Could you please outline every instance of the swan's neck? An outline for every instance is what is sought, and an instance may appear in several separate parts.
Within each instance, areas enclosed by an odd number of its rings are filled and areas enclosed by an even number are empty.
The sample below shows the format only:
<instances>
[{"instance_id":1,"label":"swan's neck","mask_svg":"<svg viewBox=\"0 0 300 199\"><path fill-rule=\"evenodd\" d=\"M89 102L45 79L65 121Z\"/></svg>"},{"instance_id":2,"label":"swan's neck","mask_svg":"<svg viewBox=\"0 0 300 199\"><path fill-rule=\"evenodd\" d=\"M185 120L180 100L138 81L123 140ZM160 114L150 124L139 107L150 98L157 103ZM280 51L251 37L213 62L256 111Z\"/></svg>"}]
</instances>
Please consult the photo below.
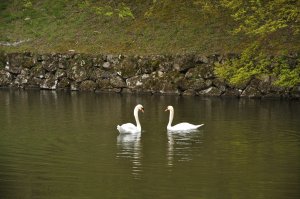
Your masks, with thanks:
<instances>
[{"instance_id":1,"label":"swan's neck","mask_svg":"<svg viewBox=\"0 0 300 199\"><path fill-rule=\"evenodd\" d=\"M138 115L138 110L136 107L134 110L134 116L136 123L136 124L138 131L141 131L141 127Z\"/></svg>"},{"instance_id":2,"label":"swan's neck","mask_svg":"<svg viewBox=\"0 0 300 199\"><path fill-rule=\"evenodd\" d=\"M173 120L174 114L174 110L170 110L169 118L169 122L168 123L167 128L171 127L171 125Z\"/></svg>"}]
</instances>

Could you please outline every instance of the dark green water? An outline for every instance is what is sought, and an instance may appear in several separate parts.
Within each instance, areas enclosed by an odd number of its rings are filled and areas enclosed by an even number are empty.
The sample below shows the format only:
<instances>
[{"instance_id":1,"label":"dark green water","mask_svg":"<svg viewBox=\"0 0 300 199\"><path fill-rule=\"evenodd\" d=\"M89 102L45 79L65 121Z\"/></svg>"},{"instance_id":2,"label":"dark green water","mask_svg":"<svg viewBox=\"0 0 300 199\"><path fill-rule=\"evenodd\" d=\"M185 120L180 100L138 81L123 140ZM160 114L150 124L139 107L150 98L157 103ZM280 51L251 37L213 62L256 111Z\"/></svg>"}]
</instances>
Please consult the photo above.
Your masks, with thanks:
<instances>
[{"instance_id":1,"label":"dark green water","mask_svg":"<svg viewBox=\"0 0 300 199\"><path fill-rule=\"evenodd\" d=\"M73 93L42 91L18 91L0 90L0 199L65 198L79 199L100 198L235 198L300 198L300 101L232 99L163 96ZM173 105L175 109L175 122L206 123L200 131L187 134L167 134L166 127L169 113L164 112L167 105ZM134 106L138 103L144 104L145 113L140 115L143 131L140 135L132 136L119 136L115 125L134 121L132 114Z\"/></svg>"}]
</instances>

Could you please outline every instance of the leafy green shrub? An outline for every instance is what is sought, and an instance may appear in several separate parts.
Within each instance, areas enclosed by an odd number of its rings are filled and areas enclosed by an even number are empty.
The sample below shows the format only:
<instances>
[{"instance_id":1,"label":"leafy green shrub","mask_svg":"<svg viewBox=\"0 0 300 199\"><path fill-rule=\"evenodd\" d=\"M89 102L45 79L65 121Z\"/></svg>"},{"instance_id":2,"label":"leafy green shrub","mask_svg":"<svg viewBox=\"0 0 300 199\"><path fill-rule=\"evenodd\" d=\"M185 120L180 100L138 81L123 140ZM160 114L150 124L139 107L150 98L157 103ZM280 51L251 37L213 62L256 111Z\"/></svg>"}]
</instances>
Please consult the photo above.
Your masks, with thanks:
<instances>
[{"instance_id":1,"label":"leafy green shrub","mask_svg":"<svg viewBox=\"0 0 300 199\"><path fill-rule=\"evenodd\" d=\"M231 59L233 60L227 60L224 64L220 65L222 64L217 65L216 70L217 75L222 78L228 80L230 84L237 85L242 84L248 81L252 78L259 74L262 74L267 72L267 66L271 65L270 64L270 60L265 54L261 52L258 44L256 43L255 43L249 47L245 50L244 50L239 58Z\"/></svg>"},{"instance_id":2,"label":"leafy green shrub","mask_svg":"<svg viewBox=\"0 0 300 199\"><path fill-rule=\"evenodd\" d=\"M282 57L275 58L275 62L274 67L272 71L273 73L277 78L277 79L274 83L275 85L285 87L292 87L300 84L300 58L298 58L297 63L294 67L289 65L288 60L286 57L280 56Z\"/></svg>"},{"instance_id":3,"label":"leafy green shrub","mask_svg":"<svg viewBox=\"0 0 300 199\"><path fill-rule=\"evenodd\" d=\"M286 87L292 87L300 83L300 60L298 59L297 63L294 67L288 64L288 59L282 56L273 58L264 54L257 42L252 45L245 50L244 50L239 58L232 59L227 60L224 64L217 64L215 69L218 76L226 80L231 84L236 86L245 83L249 81L254 77L258 78L262 75L271 75L276 77L276 79L273 83L277 86Z\"/></svg>"}]
</instances>

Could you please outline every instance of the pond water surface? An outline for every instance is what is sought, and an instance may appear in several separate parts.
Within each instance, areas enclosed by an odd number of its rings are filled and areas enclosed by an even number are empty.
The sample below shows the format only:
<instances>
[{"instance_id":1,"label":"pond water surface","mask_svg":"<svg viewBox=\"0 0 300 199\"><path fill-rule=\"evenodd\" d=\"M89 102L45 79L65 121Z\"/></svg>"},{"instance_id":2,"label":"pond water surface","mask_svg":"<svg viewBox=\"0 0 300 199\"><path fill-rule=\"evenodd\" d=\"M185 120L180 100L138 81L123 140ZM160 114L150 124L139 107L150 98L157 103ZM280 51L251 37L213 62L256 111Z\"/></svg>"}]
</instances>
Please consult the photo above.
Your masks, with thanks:
<instances>
[{"instance_id":1,"label":"pond water surface","mask_svg":"<svg viewBox=\"0 0 300 199\"><path fill-rule=\"evenodd\" d=\"M65 198L79 199L92 198L257 198L300 198L300 101L217 98L106 94L41 91L0 90L0 199ZM174 123L185 122L206 124L198 131L184 134L167 132L168 112L164 111L167 105L173 105L175 110ZM144 105L145 113L139 113L143 132L136 135L119 135L116 125L128 122L134 122L133 109L138 102Z\"/></svg>"}]
</instances>

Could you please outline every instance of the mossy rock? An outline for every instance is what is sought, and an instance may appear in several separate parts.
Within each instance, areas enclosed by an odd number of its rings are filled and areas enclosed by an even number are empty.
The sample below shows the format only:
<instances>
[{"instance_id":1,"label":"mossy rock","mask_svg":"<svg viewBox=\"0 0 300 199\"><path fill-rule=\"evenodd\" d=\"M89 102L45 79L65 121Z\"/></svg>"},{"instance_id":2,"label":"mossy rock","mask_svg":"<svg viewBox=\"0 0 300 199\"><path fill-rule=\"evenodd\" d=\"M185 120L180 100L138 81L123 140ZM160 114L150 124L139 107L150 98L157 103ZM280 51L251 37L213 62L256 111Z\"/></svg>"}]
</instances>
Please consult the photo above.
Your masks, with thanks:
<instances>
[{"instance_id":1,"label":"mossy rock","mask_svg":"<svg viewBox=\"0 0 300 199\"><path fill-rule=\"evenodd\" d=\"M251 86L248 86L241 94L240 96L243 97L255 98L259 98L263 96L262 95L261 92L257 89Z\"/></svg>"},{"instance_id":2,"label":"mossy rock","mask_svg":"<svg viewBox=\"0 0 300 199\"><path fill-rule=\"evenodd\" d=\"M91 72L85 68L77 65L74 66L67 71L67 76L68 78L77 82L81 82L88 79Z\"/></svg>"},{"instance_id":3,"label":"mossy rock","mask_svg":"<svg viewBox=\"0 0 300 199\"><path fill-rule=\"evenodd\" d=\"M7 60L5 52L0 50L0 70L4 68L6 64L6 58Z\"/></svg>"},{"instance_id":4,"label":"mossy rock","mask_svg":"<svg viewBox=\"0 0 300 199\"><path fill-rule=\"evenodd\" d=\"M36 89L40 88L40 84L41 84L43 80L39 78L33 77L31 77L28 81L26 87L27 88L36 88Z\"/></svg>"},{"instance_id":5,"label":"mossy rock","mask_svg":"<svg viewBox=\"0 0 300 199\"><path fill-rule=\"evenodd\" d=\"M189 55L178 55L174 57L174 60L173 69L180 72L185 72L189 70L191 68L195 67L195 61L194 63L195 56L191 54Z\"/></svg>"},{"instance_id":6,"label":"mossy rock","mask_svg":"<svg viewBox=\"0 0 300 199\"><path fill-rule=\"evenodd\" d=\"M138 70L137 64L133 57L131 55L130 57L126 57L115 69L122 77L126 79L132 77L136 75Z\"/></svg>"},{"instance_id":7,"label":"mossy rock","mask_svg":"<svg viewBox=\"0 0 300 199\"><path fill-rule=\"evenodd\" d=\"M65 70L59 68L55 73L55 78L59 80L65 77L67 77L67 74Z\"/></svg>"},{"instance_id":8,"label":"mossy rock","mask_svg":"<svg viewBox=\"0 0 300 199\"><path fill-rule=\"evenodd\" d=\"M12 53L8 54L8 61L11 68L21 68L19 67L26 68L30 68L34 67L35 63L34 59L30 53Z\"/></svg>"},{"instance_id":9,"label":"mossy rock","mask_svg":"<svg viewBox=\"0 0 300 199\"><path fill-rule=\"evenodd\" d=\"M59 57L58 64L58 68L63 69L68 69L70 66L70 60L63 57L61 57L60 59Z\"/></svg>"},{"instance_id":10,"label":"mossy rock","mask_svg":"<svg viewBox=\"0 0 300 199\"><path fill-rule=\"evenodd\" d=\"M42 67L47 71L52 72L56 71L59 67L59 62L58 57L50 57L50 59L44 60L42 62Z\"/></svg>"},{"instance_id":11,"label":"mossy rock","mask_svg":"<svg viewBox=\"0 0 300 199\"><path fill-rule=\"evenodd\" d=\"M82 82L81 81L79 88L79 90L84 91L94 91L96 89L97 85L94 81L90 80L86 80Z\"/></svg>"},{"instance_id":12,"label":"mossy rock","mask_svg":"<svg viewBox=\"0 0 300 199\"><path fill-rule=\"evenodd\" d=\"M39 64L34 67L30 69L32 76L38 78L44 78L46 73L46 70L40 65L42 64Z\"/></svg>"},{"instance_id":13,"label":"mossy rock","mask_svg":"<svg viewBox=\"0 0 300 199\"><path fill-rule=\"evenodd\" d=\"M196 95L196 94L195 90L191 89L187 89L189 90L185 90L182 94L184 96L192 96Z\"/></svg>"},{"instance_id":14,"label":"mossy rock","mask_svg":"<svg viewBox=\"0 0 300 199\"><path fill-rule=\"evenodd\" d=\"M96 55L98 56L91 57L92 61L93 68L94 67L101 68L102 67L104 62L105 62L104 59L103 55Z\"/></svg>"},{"instance_id":15,"label":"mossy rock","mask_svg":"<svg viewBox=\"0 0 300 199\"><path fill-rule=\"evenodd\" d=\"M138 75L143 74L150 74L155 71L159 68L160 60L154 56L152 57L140 57L137 61L137 73Z\"/></svg>"},{"instance_id":16,"label":"mossy rock","mask_svg":"<svg viewBox=\"0 0 300 199\"><path fill-rule=\"evenodd\" d=\"M229 88L226 90L225 91L222 95L222 96L229 97L239 97L241 93L238 89L233 88Z\"/></svg>"},{"instance_id":17,"label":"mossy rock","mask_svg":"<svg viewBox=\"0 0 300 199\"><path fill-rule=\"evenodd\" d=\"M293 87L290 92L292 98L300 98L300 85Z\"/></svg>"},{"instance_id":18,"label":"mossy rock","mask_svg":"<svg viewBox=\"0 0 300 199\"><path fill-rule=\"evenodd\" d=\"M200 65L196 65L195 67L188 70L185 75L187 79L188 78L193 79L197 78L210 79L211 79L215 78L214 69L211 65L199 64Z\"/></svg>"},{"instance_id":19,"label":"mossy rock","mask_svg":"<svg viewBox=\"0 0 300 199\"><path fill-rule=\"evenodd\" d=\"M0 87L4 87L9 86L12 80L12 78L10 74L11 73L9 73L5 71L0 69Z\"/></svg>"},{"instance_id":20,"label":"mossy rock","mask_svg":"<svg viewBox=\"0 0 300 199\"><path fill-rule=\"evenodd\" d=\"M126 83L121 77L117 76L110 78L109 81L111 86L115 88L122 88L126 87Z\"/></svg>"},{"instance_id":21,"label":"mossy rock","mask_svg":"<svg viewBox=\"0 0 300 199\"><path fill-rule=\"evenodd\" d=\"M205 96L221 96L222 92L221 90L215 87L210 87L210 88L203 90L197 93L198 95Z\"/></svg>"},{"instance_id":22,"label":"mossy rock","mask_svg":"<svg viewBox=\"0 0 300 199\"><path fill-rule=\"evenodd\" d=\"M167 81L163 81L162 83L161 81L159 88L160 86L159 91L162 94L168 94L179 95L180 93L180 92L175 84L170 83L172 82Z\"/></svg>"},{"instance_id":23,"label":"mossy rock","mask_svg":"<svg viewBox=\"0 0 300 199\"><path fill-rule=\"evenodd\" d=\"M99 68L93 68L95 69L91 70L90 70L89 74L90 72L89 78L94 81L97 81L99 79L107 79L111 78L116 74L110 71L106 71Z\"/></svg>"},{"instance_id":24,"label":"mossy rock","mask_svg":"<svg viewBox=\"0 0 300 199\"><path fill-rule=\"evenodd\" d=\"M110 80L108 79L99 79L95 82L97 83L97 87L101 89L109 89L113 88L110 83Z\"/></svg>"},{"instance_id":25,"label":"mossy rock","mask_svg":"<svg viewBox=\"0 0 300 199\"><path fill-rule=\"evenodd\" d=\"M188 90L190 89L196 91L202 90L209 87L211 84L211 80L210 82L203 80L205 79L199 78L197 79L181 79L177 84L179 89L185 91L183 90Z\"/></svg>"},{"instance_id":26,"label":"mossy rock","mask_svg":"<svg viewBox=\"0 0 300 199\"><path fill-rule=\"evenodd\" d=\"M52 90L56 89L57 82L58 82L53 74L51 74L49 73L45 75L46 79L42 79L42 80L40 84L40 88L43 89L48 89Z\"/></svg>"},{"instance_id":27,"label":"mossy rock","mask_svg":"<svg viewBox=\"0 0 300 199\"><path fill-rule=\"evenodd\" d=\"M70 89L70 82L71 84L70 80L66 77L62 77L59 81L57 85L57 89L61 89L68 90Z\"/></svg>"}]
</instances>

